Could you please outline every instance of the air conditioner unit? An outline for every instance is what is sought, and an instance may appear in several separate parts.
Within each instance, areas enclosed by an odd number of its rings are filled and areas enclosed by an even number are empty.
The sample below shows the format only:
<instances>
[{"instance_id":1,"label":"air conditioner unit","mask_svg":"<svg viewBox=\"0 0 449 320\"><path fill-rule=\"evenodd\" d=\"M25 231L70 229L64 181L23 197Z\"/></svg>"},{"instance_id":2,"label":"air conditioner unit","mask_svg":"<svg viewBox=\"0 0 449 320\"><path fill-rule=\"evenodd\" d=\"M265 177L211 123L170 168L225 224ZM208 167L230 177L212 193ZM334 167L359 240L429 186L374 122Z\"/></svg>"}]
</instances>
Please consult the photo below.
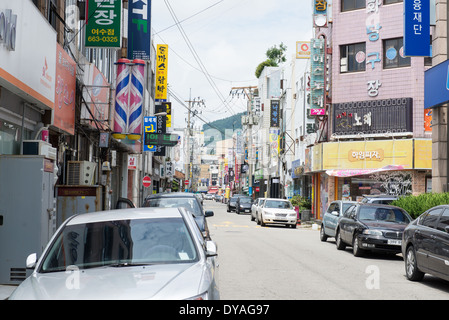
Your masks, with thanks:
<instances>
[{"instance_id":1,"label":"air conditioner unit","mask_svg":"<svg viewBox=\"0 0 449 320\"><path fill-rule=\"evenodd\" d=\"M40 140L24 140L23 143L23 155L42 155L46 158L50 159L51 160L56 160L56 155L57 153L56 148L52 147L50 143Z\"/></svg>"},{"instance_id":2,"label":"air conditioner unit","mask_svg":"<svg viewBox=\"0 0 449 320\"><path fill-rule=\"evenodd\" d=\"M95 172L97 164L93 162L85 161L68 161L67 180L67 185L93 185L95 180Z\"/></svg>"}]
</instances>

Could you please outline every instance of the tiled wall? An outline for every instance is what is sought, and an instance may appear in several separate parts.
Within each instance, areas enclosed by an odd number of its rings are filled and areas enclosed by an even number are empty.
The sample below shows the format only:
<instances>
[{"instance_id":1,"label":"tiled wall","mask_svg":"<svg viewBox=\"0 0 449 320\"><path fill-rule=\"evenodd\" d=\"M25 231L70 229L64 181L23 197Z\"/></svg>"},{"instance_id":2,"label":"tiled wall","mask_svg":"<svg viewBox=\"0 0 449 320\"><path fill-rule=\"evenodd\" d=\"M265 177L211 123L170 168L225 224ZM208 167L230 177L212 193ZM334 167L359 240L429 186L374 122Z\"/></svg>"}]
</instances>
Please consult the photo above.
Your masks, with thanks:
<instances>
[{"instance_id":1,"label":"tiled wall","mask_svg":"<svg viewBox=\"0 0 449 320\"><path fill-rule=\"evenodd\" d=\"M366 61L372 58L367 55L372 52L378 52L382 60L383 40L403 37L403 3L380 5L378 12L378 16L381 27L378 40L370 41L367 32L367 19L373 18L366 8L347 12L340 12L341 2L338 0L333 2L332 61L332 103L405 97L412 97L414 106L413 123L415 137L431 137L431 132L424 133L424 72L426 68L422 57L411 58L411 66L391 69L383 69L383 61L375 63L374 70L369 62L366 66L366 70L361 72L340 73L340 45L352 44L362 42L366 43ZM373 98L368 95L367 81L380 80L381 84L378 96Z\"/></svg>"}]
</instances>

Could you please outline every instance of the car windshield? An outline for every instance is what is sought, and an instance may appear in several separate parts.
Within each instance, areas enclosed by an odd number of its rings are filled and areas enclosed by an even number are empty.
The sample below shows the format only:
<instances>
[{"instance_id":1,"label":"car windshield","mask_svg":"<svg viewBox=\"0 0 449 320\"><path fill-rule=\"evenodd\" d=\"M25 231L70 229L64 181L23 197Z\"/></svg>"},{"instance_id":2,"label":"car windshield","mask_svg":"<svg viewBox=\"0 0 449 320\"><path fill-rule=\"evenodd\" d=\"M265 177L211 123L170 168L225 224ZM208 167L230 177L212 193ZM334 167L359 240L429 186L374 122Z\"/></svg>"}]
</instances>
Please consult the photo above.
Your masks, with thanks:
<instances>
[{"instance_id":1,"label":"car windshield","mask_svg":"<svg viewBox=\"0 0 449 320\"><path fill-rule=\"evenodd\" d=\"M352 204L353 206L353 203L343 203L342 206L342 211L340 212L344 213Z\"/></svg>"},{"instance_id":2,"label":"car windshield","mask_svg":"<svg viewBox=\"0 0 449 320\"><path fill-rule=\"evenodd\" d=\"M240 203L251 203L251 198L247 198L241 197L240 199Z\"/></svg>"},{"instance_id":3,"label":"car windshield","mask_svg":"<svg viewBox=\"0 0 449 320\"><path fill-rule=\"evenodd\" d=\"M203 215L202 211L198 204L197 200L194 198L184 198L180 197L178 198L163 197L159 198L153 198L147 199L144 206L147 207L183 207L192 212L196 215Z\"/></svg>"},{"instance_id":4,"label":"car windshield","mask_svg":"<svg viewBox=\"0 0 449 320\"><path fill-rule=\"evenodd\" d=\"M291 209L292 207L291 203L287 201L271 200L266 200L264 206L267 208L272 208L287 209Z\"/></svg>"},{"instance_id":5,"label":"car windshield","mask_svg":"<svg viewBox=\"0 0 449 320\"><path fill-rule=\"evenodd\" d=\"M66 226L53 243L43 261L40 271L41 273L63 271L75 268L81 269L110 266L117 267L152 264L190 263L198 260L198 255L191 234L182 218L155 218L149 219L121 220L72 225Z\"/></svg>"},{"instance_id":6,"label":"car windshield","mask_svg":"<svg viewBox=\"0 0 449 320\"><path fill-rule=\"evenodd\" d=\"M364 221L379 221L399 223L408 224L410 221L409 217L405 214L398 208L362 207L361 206L359 214L359 220Z\"/></svg>"}]
</instances>

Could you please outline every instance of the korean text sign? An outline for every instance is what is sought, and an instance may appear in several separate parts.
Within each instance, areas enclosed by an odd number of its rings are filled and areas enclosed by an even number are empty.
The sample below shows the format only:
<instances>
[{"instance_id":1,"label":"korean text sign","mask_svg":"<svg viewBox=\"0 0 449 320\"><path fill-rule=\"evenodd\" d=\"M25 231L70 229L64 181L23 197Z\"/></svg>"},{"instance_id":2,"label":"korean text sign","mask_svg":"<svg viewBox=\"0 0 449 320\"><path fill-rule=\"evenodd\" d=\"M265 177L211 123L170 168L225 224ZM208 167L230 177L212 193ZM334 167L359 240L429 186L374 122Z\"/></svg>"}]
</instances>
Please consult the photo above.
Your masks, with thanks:
<instances>
[{"instance_id":1,"label":"korean text sign","mask_svg":"<svg viewBox=\"0 0 449 320\"><path fill-rule=\"evenodd\" d=\"M430 37L430 0L404 0L404 52L405 56L431 56Z\"/></svg>"},{"instance_id":2,"label":"korean text sign","mask_svg":"<svg viewBox=\"0 0 449 320\"><path fill-rule=\"evenodd\" d=\"M167 78L168 72L167 68L168 58L168 45L161 45L157 45L156 68L156 90L155 97L156 101L167 101Z\"/></svg>"},{"instance_id":3,"label":"korean text sign","mask_svg":"<svg viewBox=\"0 0 449 320\"><path fill-rule=\"evenodd\" d=\"M86 15L85 38L85 47L96 47L121 48L121 22L122 0L88 0L86 3Z\"/></svg>"}]
</instances>

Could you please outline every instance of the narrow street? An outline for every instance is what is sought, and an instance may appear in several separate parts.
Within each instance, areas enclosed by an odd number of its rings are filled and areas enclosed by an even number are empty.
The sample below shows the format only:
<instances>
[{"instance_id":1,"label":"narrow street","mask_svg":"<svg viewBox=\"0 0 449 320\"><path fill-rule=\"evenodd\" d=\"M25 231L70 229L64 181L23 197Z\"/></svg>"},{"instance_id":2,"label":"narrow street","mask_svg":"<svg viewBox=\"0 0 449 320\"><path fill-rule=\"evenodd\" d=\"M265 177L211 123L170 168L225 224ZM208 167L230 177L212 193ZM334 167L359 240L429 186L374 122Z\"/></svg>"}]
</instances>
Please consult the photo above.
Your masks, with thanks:
<instances>
[{"instance_id":1,"label":"narrow street","mask_svg":"<svg viewBox=\"0 0 449 320\"><path fill-rule=\"evenodd\" d=\"M227 213L225 204L206 199L204 203L205 209L214 211L214 217L207 218L212 238L218 245L220 266L219 279L221 298L233 300L317 300L349 299L360 300L368 299L391 300L408 300L447 299L449 291L449 282L427 275L422 282L416 283L406 280L402 255L393 256L374 254L369 254L361 258L354 257L351 248L341 251L337 251L333 238L324 243L319 240L319 231L301 227L294 229L277 226L260 227L250 220L249 214Z\"/></svg>"}]
</instances>

